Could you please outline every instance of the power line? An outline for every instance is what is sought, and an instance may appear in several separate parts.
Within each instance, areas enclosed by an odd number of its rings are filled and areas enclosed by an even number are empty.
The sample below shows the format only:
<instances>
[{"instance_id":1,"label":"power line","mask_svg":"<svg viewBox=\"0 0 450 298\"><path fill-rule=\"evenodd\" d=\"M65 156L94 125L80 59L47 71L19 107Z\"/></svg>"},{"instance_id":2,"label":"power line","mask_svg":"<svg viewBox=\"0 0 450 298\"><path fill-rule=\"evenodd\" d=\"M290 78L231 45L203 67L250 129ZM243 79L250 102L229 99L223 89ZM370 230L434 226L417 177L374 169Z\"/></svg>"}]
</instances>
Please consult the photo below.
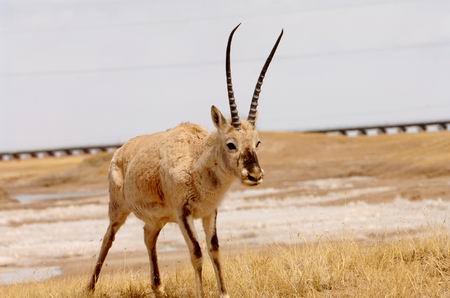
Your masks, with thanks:
<instances>
[{"instance_id":1,"label":"power line","mask_svg":"<svg viewBox=\"0 0 450 298\"><path fill-rule=\"evenodd\" d=\"M137 71L143 71L156 69L179 68L199 67L211 65L223 65L223 60L209 60L211 61L190 62L170 64L172 63L160 64L137 65L123 66L118 66L88 69L68 70L53 70L28 72L0 73L0 77L15 77L34 76L77 75L82 74L107 73ZM407 45L402 45L380 48L371 48L348 50L323 52L319 53L307 53L303 54L279 56L277 59L282 61L285 60L299 60L329 56L335 56L357 54L390 51L398 51L411 49L430 48L446 47L450 46L450 40L443 40L445 41L418 43ZM264 56L258 58L238 59L233 63L249 63L264 60Z\"/></svg>"},{"instance_id":2,"label":"power line","mask_svg":"<svg viewBox=\"0 0 450 298\"><path fill-rule=\"evenodd\" d=\"M0 29L0 34L15 34L26 33L47 32L64 30L65 31L92 30L90 29L104 29L109 30L115 27L123 27L142 26L157 25L183 23L183 24L210 21L216 21L232 19L246 19L262 17L273 17L291 15L310 12L321 11L329 11L342 10L356 8L362 8L387 5L390 4L399 4L417 2L429 2L424 0L399 0L395 1L389 0L384 1L375 1L363 4L353 4L335 7L321 8L311 8L283 11L278 13L266 14L263 13L259 14L235 15L226 15L211 17L202 17L178 19L174 19L154 21L148 21L128 22L112 24L85 25L77 26L70 25L55 27L57 26L38 29L34 28L29 28L26 30L22 30ZM438 2L443 0L434 0Z\"/></svg>"}]
</instances>

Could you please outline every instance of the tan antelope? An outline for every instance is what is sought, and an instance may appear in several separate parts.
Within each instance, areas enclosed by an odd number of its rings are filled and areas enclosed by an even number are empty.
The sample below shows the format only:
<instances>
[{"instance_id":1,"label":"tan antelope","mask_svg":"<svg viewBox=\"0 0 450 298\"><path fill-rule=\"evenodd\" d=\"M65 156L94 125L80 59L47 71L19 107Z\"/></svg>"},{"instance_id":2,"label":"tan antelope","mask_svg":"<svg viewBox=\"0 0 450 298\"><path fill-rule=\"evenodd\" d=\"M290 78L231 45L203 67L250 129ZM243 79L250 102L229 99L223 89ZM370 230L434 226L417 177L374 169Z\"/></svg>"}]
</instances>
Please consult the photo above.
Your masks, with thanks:
<instances>
[{"instance_id":1,"label":"tan antelope","mask_svg":"<svg viewBox=\"0 0 450 298\"><path fill-rule=\"evenodd\" d=\"M226 54L226 73L229 104L231 112L231 121L226 120L222 114L215 106L211 106L211 117L217 131L210 133L204 128L195 124L183 123L172 129L154 134L137 137L129 141L115 152L110 165L109 176L109 190L110 194L109 211L110 224L104 236L97 262L88 287L93 291L104 261L113 242L115 235L131 212L144 222L144 240L149 254L152 288L157 297L164 293L157 262L156 244L159 233L166 223L173 222L178 224L189 249L196 282L196 292L198 297L203 296L202 277L202 254L193 222L194 219L201 219L206 237L208 252L214 268L218 289L221 297L227 297L219 257L219 245L216 230L217 209L225 193L237 177L245 184L252 186L260 184L263 180L264 173L258 162L257 149L261 142L255 127L259 95L265 74L283 35L282 31L264 65L258 79L251 103L250 111L247 120L240 120L234 96L232 85L230 59L230 49L233 35L239 25L231 32L228 40Z\"/></svg>"}]
</instances>

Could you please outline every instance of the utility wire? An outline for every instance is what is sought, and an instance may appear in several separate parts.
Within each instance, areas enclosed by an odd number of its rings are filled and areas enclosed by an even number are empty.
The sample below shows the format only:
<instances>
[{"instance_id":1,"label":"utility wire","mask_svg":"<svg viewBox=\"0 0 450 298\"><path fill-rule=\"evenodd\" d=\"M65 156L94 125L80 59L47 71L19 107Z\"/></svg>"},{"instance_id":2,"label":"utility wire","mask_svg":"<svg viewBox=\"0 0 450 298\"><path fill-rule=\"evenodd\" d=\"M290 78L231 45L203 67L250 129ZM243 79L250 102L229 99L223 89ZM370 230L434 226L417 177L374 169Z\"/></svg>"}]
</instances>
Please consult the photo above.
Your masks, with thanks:
<instances>
[{"instance_id":1,"label":"utility wire","mask_svg":"<svg viewBox=\"0 0 450 298\"><path fill-rule=\"evenodd\" d=\"M0 77L46 76L65 75L73 75L99 73L127 72L130 71L143 71L156 69L179 68L200 67L212 65L223 65L223 60L211 60L209 61L190 62L170 64L172 63L160 64L148 64L124 66L117 66L86 69L56 70L37 71L25 72L0 73ZM300 60L328 56L337 56L389 51L398 51L411 49L449 47L450 45L450 40L444 40L446 41L419 43L408 45L400 45L382 48L370 48L350 50L334 51L315 53L310 53L291 55L286 55L277 57L278 60L283 61ZM249 63L264 60L264 57L257 57L259 58L236 59L235 64L244 63Z\"/></svg>"},{"instance_id":2,"label":"utility wire","mask_svg":"<svg viewBox=\"0 0 450 298\"><path fill-rule=\"evenodd\" d=\"M226 15L210 17L204 17L186 18L152 21L148 21L128 22L112 24L85 25L77 26L69 25L56 27L56 26L37 29L35 28L29 28L25 30L0 29L0 34L14 34L27 33L46 32L63 30L64 31L76 31L80 30L103 29L109 30L113 27L147 26L152 25L161 25L175 23L180 23L184 24L208 21L217 21L231 19L248 19L262 17L272 17L292 15L318 11L332 11L359 8L363 8L393 4L400 4L416 2L424 2L429 3L429 0L400 0L396 1L389 0L385 1L375 1L363 4L352 4L341 6L314 8L293 9L276 13L267 14L261 13L262 14L232 15ZM442 2L442 0L433 0L435 1Z\"/></svg>"}]
</instances>

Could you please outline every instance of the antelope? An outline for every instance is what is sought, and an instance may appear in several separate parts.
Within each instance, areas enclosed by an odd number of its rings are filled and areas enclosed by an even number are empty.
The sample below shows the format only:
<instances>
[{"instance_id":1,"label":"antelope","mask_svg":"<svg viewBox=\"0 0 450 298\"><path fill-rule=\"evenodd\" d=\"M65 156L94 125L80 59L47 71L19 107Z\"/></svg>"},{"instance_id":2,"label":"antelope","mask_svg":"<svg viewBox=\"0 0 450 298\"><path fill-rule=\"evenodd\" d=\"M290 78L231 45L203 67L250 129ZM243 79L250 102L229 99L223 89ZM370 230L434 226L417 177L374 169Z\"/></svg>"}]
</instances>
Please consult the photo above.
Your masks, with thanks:
<instances>
[{"instance_id":1,"label":"antelope","mask_svg":"<svg viewBox=\"0 0 450 298\"><path fill-rule=\"evenodd\" d=\"M256 128L256 121L258 101L264 77L283 34L282 30L260 73L254 92L247 120L240 120L234 96L231 74L230 51L233 36L240 24L232 30L229 36L226 51L226 78L231 120L227 120L215 105L211 107L211 117L216 130L210 133L204 128L195 124L183 123L168 131L133 138L117 150L113 155L109 171L109 225L103 239L100 252L88 288L93 292L105 259L117 232L131 212L144 223L144 241L149 255L151 279L151 288L156 296L164 295L164 288L161 282L157 261L156 244L159 233L166 223L177 223L188 247L195 276L197 297L203 297L202 276L202 254L193 221L201 218L206 238L208 253L213 266L220 297L228 297L223 278L219 255L219 243L216 229L217 209L223 198L233 181L240 179L243 184L250 186L258 185L263 181L264 173L258 161L257 150L261 143Z\"/></svg>"}]
</instances>

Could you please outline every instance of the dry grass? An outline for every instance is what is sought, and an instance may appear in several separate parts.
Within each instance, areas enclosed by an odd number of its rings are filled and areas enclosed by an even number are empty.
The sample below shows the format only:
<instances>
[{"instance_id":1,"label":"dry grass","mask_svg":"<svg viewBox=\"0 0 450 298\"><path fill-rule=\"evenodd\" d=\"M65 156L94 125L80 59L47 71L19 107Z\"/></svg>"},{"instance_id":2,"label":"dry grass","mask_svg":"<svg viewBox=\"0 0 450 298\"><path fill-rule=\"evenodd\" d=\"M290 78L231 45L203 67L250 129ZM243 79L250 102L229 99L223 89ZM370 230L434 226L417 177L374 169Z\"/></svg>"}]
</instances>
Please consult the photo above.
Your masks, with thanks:
<instances>
[{"instance_id":1,"label":"dry grass","mask_svg":"<svg viewBox=\"0 0 450 298\"><path fill-rule=\"evenodd\" d=\"M224 257L225 277L231 297L302 297L306 296L361 297L440 297L450 295L450 237L445 231L423 238L407 238L385 241L379 240L369 243L364 243L348 240L309 243L299 246L275 246L259 251L247 251L236 255ZM1 297L86 297L87 293L82 290L86 283L87 277L76 277L31 284L17 285L0 288ZM129 272L123 272L111 275L104 274L100 280L94 297L145 297L149 292L147 270ZM194 283L192 269L186 264L163 276L168 297L188 297L194 294L192 287ZM216 289L211 266L206 261L205 280L205 289L208 297L216 297Z\"/></svg>"},{"instance_id":2,"label":"dry grass","mask_svg":"<svg viewBox=\"0 0 450 298\"><path fill-rule=\"evenodd\" d=\"M264 133L262 137L264 144L261 151L261 160L271 168L273 174L277 170L285 170L287 164L291 166L292 172L296 173L304 179L312 179L332 177L367 176L390 178L402 178L419 177L424 178L444 176L450 176L450 132L446 132L411 134L387 135L352 138L341 136L332 136L313 134L285 133L277 132L275 133Z\"/></svg>"},{"instance_id":3,"label":"dry grass","mask_svg":"<svg viewBox=\"0 0 450 298\"><path fill-rule=\"evenodd\" d=\"M0 162L0 186L13 193L42 193L72 191L80 191L80 189L98 188L107 189L107 176L109 163L113 154L109 153L100 153L93 156L88 155L78 156L71 156L59 158L53 158L22 160L17 160L5 162Z\"/></svg>"},{"instance_id":4,"label":"dry grass","mask_svg":"<svg viewBox=\"0 0 450 298\"><path fill-rule=\"evenodd\" d=\"M76 185L80 184L82 185L100 183L106 183L109 165L110 161L112 157L112 153L99 153L93 156L85 156L79 163L65 169L61 169L60 171L55 171L46 175L36 177L36 178L29 181L29 186L42 186L49 187L57 185Z\"/></svg>"},{"instance_id":5,"label":"dry grass","mask_svg":"<svg viewBox=\"0 0 450 298\"><path fill-rule=\"evenodd\" d=\"M352 138L340 136L329 136L321 134L305 134L293 132L265 132L261 134L263 144L260 154L261 161L266 173L264 187L276 187L283 183L296 182L300 180L357 176L370 176L385 179L416 179L450 177L450 132L407 134ZM94 156L81 156L22 161L0 162L0 185L11 193L25 192L74 191L87 186L107 189L107 170L112 154L104 153Z\"/></svg>"},{"instance_id":6,"label":"dry grass","mask_svg":"<svg viewBox=\"0 0 450 298\"><path fill-rule=\"evenodd\" d=\"M14 202L17 201L14 198L9 195L9 193L4 190L5 189L0 188L0 205L2 204Z\"/></svg>"}]
</instances>

